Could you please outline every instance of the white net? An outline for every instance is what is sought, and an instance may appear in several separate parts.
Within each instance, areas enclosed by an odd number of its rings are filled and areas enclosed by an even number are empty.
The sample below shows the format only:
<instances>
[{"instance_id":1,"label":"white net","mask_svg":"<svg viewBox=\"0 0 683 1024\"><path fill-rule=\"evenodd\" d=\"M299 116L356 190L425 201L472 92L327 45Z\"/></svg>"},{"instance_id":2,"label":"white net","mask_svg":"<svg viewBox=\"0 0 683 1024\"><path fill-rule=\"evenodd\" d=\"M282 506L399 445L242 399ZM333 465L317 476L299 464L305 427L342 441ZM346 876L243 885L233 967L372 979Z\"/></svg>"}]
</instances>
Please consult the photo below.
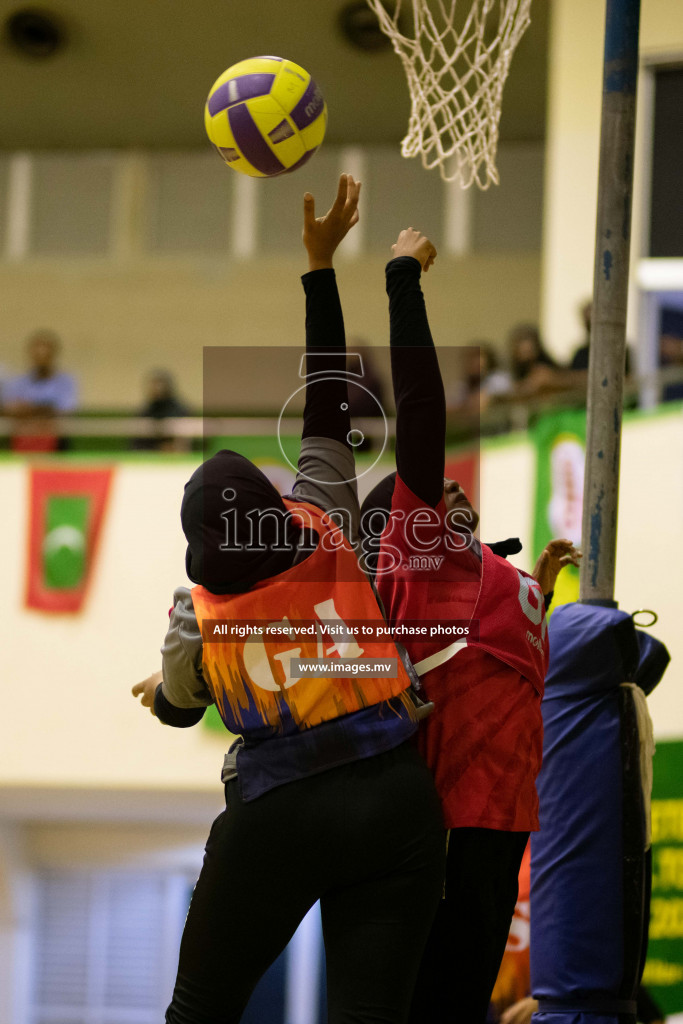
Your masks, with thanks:
<instances>
[{"instance_id":1,"label":"white net","mask_svg":"<svg viewBox=\"0 0 683 1024\"><path fill-rule=\"evenodd\" d=\"M402 61L410 89L411 109L408 133L401 144L404 157L420 156L426 169L438 166L444 180L458 179L464 189L475 183L483 190L499 180L495 164L503 90L514 51L529 22L530 0L447 0L367 0ZM412 12L412 36L403 33Z\"/></svg>"}]
</instances>

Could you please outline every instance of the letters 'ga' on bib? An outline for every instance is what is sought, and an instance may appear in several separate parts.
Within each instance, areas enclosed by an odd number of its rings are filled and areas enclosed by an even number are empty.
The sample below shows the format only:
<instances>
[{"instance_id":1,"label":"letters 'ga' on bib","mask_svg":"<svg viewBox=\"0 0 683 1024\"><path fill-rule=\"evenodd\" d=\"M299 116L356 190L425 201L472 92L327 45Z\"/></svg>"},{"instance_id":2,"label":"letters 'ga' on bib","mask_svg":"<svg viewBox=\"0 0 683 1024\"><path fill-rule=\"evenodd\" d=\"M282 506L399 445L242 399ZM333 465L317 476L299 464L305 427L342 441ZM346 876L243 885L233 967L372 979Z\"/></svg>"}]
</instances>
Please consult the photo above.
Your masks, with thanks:
<instances>
[{"instance_id":1,"label":"letters 'ga' on bib","mask_svg":"<svg viewBox=\"0 0 683 1024\"><path fill-rule=\"evenodd\" d=\"M203 644L203 673L225 726L232 732L261 738L295 733L398 696L411 684L393 641L366 638L358 634L326 635L323 624L359 621L385 626L376 599L349 543L333 520L314 505L284 499L287 508L300 525L312 528L319 536L318 546L310 556L284 572L259 583L243 594L214 595L201 586L193 587L192 598L200 629L207 620L248 621L284 626L303 623L315 626L313 634L297 634L269 640L257 635L246 637L227 635ZM318 659L324 658L395 658L398 669L396 677L321 676L314 678L295 678L290 673L291 658Z\"/></svg>"}]
</instances>

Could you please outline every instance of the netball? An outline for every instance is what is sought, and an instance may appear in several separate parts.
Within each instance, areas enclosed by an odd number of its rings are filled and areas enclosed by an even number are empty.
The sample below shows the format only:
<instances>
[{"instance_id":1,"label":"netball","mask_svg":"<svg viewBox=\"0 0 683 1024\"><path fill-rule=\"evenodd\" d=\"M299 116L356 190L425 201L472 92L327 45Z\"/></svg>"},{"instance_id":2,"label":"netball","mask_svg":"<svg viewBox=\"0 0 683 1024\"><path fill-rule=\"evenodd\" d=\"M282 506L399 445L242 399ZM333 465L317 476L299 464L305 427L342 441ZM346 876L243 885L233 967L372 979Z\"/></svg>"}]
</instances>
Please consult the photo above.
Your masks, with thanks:
<instances>
[{"instance_id":1,"label":"netball","mask_svg":"<svg viewBox=\"0 0 683 1024\"><path fill-rule=\"evenodd\" d=\"M205 125L208 136L224 161L234 170L255 177L272 177L295 170L308 161L323 141L327 122L327 109L322 93L310 74L294 62L273 56L262 56L241 61L229 68L216 80L209 93L205 108Z\"/></svg>"}]
</instances>

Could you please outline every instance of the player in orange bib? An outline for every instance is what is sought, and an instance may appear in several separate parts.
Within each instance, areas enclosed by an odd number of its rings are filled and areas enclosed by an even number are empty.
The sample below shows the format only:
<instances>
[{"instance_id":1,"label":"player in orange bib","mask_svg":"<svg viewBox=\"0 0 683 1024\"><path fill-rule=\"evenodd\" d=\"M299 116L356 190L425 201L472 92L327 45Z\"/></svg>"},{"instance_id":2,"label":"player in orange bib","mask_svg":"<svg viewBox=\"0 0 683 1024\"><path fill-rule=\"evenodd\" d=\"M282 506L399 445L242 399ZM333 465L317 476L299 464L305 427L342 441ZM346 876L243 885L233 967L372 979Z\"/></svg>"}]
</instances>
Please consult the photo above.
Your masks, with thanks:
<instances>
[{"instance_id":1,"label":"player in orange bib","mask_svg":"<svg viewBox=\"0 0 683 1024\"><path fill-rule=\"evenodd\" d=\"M258 979L283 949L309 908L320 899L326 956L329 1024L404 1024L420 960L441 891L444 857L440 807L429 772L410 741L418 726L415 706L409 695L412 667L379 628L384 625L372 588L359 567L352 544L359 518L348 403L344 327L331 260L336 247L356 221L360 184L342 174L335 203L325 217L316 219L312 195L305 198L304 237L311 271L302 278L306 294L307 389L301 452L292 496L283 499L258 467L236 452L224 451L203 463L186 485L180 516L187 541L186 570L195 587L176 589L169 630L162 649L163 670L133 689L163 722L183 728L200 720L206 706L215 703L227 728L240 736L223 764L227 808L214 823L184 929L175 989L166 1017L167 1024L237 1024ZM360 620L373 635L369 640L350 624Z\"/></svg>"}]
</instances>

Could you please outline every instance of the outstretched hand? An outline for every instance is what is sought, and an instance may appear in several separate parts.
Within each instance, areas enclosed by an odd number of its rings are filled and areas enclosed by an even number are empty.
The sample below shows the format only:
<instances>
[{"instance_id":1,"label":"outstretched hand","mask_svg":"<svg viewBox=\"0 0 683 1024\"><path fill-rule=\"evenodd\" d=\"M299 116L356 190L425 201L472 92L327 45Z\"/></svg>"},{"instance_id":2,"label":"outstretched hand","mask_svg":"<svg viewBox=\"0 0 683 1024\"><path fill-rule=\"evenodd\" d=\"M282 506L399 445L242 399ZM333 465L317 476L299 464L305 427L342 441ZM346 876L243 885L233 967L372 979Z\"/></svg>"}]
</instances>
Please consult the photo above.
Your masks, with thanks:
<instances>
[{"instance_id":1,"label":"outstretched hand","mask_svg":"<svg viewBox=\"0 0 683 1024\"><path fill-rule=\"evenodd\" d=\"M339 181L337 196L330 210L322 217L315 217L315 200L311 193L304 193L304 213L303 242L309 256L309 270L332 268L333 255L338 246L348 232L359 220L358 205L361 183L355 181L351 174L341 174Z\"/></svg>"},{"instance_id":2,"label":"outstretched hand","mask_svg":"<svg viewBox=\"0 0 683 1024\"><path fill-rule=\"evenodd\" d=\"M573 545L572 541L565 538L551 541L546 547L540 556L533 571L532 575L541 586L544 595L551 593L554 589L557 578L561 570L567 565L572 564L578 567L583 553Z\"/></svg>"},{"instance_id":3,"label":"outstretched hand","mask_svg":"<svg viewBox=\"0 0 683 1024\"><path fill-rule=\"evenodd\" d=\"M424 272L426 273L437 257L437 250L428 238L420 232L411 227L401 231L396 242L392 247L394 257L409 256L418 260Z\"/></svg>"},{"instance_id":4,"label":"outstretched hand","mask_svg":"<svg viewBox=\"0 0 683 1024\"><path fill-rule=\"evenodd\" d=\"M159 684L162 680L162 671L157 671L142 681L133 686L131 692L134 697L141 696L141 703L143 707L148 707L153 715L155 714L154 709L154 699L156 690Z\"/></svg>"}]
</instances>

